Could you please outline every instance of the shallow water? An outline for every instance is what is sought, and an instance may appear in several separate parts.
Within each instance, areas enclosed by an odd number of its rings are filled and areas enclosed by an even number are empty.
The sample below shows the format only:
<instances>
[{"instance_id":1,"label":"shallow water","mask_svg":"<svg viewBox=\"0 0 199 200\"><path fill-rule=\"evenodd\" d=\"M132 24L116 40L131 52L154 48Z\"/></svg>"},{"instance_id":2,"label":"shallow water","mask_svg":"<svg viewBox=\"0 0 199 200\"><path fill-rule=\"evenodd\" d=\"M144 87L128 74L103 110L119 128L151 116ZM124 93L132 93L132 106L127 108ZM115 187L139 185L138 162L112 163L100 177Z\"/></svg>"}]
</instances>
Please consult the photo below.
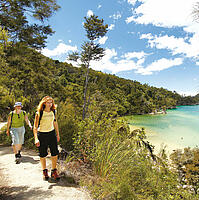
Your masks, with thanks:
<instances>
[{"instance_id":1,"label":"shallow water","mask_svg":"<svg viewBox=\"0 0 199 200\"><path fill-rule=\"evenodd\" d=\"M146 131L147 135L147 139L155 146L156 150L160 149L162 144L167 146L167 150L171 152L174 149L188 147L194 147L199 146L199 105L195 106L178 106L177 109L168 110L166 116L165 114L153 115L140 115L128 116L129 124L138 127L144 127Z\"/></svg>"}]
</instances>

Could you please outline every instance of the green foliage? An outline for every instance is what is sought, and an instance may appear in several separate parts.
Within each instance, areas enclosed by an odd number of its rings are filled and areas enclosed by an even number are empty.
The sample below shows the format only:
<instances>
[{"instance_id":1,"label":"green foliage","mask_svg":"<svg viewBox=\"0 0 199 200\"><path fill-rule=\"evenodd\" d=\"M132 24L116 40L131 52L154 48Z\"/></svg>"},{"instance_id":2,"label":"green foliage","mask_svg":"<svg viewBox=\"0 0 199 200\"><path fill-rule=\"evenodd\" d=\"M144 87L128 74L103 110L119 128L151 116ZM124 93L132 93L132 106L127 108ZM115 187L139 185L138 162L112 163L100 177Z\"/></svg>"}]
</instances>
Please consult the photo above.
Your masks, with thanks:
<instances>
[{"instance_id":1,"label":"green foliage","mask_svg":"<svg viewBox=\"0 0 199 200\"><path fill-rule=\"evenodd\" d=\"M184 148L184 152L181 150L177 150L170 155L172 156L170 156L175 168L179 175L179 179L182 186L184 185L185 186L189 188L190 190L193 189L195 194L198 194L199 184L199 149L197 148L192 148L194 149L188 148Z\"/></svg>"},{"instance_id":2,"label":"green foliage","mask_svg":"<svg viewBox=\"0 0 199 200\"><path fill-rule=\"evenodd\" d=\"M58 120L60 135L60 143L61 147L68 151L72 151L74 147L73 146L73 138L78 128L77 120L78 112L75 108L75 105L69 100L68 99L65 103L61 103L58 108Z\"/></svg>"},{"instance_id":3,"label":"green foliage","mask_svg":"<svg viewBox=\"0 0 199 200\"><path fill-rule=\"evenodd\" d=\"M89 17L85 17L85 21L87 22L84 23L84 27L87 33L87 38L88 36L89 40L93 41L99 38L99 37L103 37L106 33L108 28L108 25L103 26L104 20L102 19L98 19L98 16L92 15Z\"/></svg>"},{"instance_id":4,"label":"green foliage","mask_svg":"<svg viewBox=\"0 0 199 200\"><path fill-rule=\"evenodd\" d=\"M89 72L90 62L100 60L104 55L104 49L99 46L101 45L95 41L107 33L108 29L108 25L106 23L104 26L104 20L102 19L98 19L98 16L92 15L89 17L85 17L85 20L84 27L87 33L87 35L88 41L84 42L84 43L81 48L82 50L80 53L76 52L71 53L73 54L69 54L69 60L72 60L76 62L81 59L82 64L86 67L85 72L84 96L83 111L82 116L83 120L85 119L88 107L90 103L90 96L88 94L90 88L89 85Z\"/></svg>"},{"instance_id":5,"label":"green foliage","mask_svg":"<svg viewBox=\"0 0 199 200\"><path fill-rule=\"evenodd\" d=\"M6 127L7 129L6 124L5 126L1 128L0 133L0 143L6 145L11 145L12 141L11 142L11 137L8 137L6 133Z\"/></svg>"},{"instance_id":6,"label":"green foliage","mask_svg":"<svg viewBox=\"0 0 199 200\"><path fill-rule=\"evenodd\" d=\"M13 43L20 41L29 46L36 48L40 48L45 46L45 41L48 35L51 35L53 32L50 26L45 24L44 22L53 15L54 12L58 10L59 6L56 4L56 0L1 0L0 5L0 26L6 29L9 33L11 37ZM33 21L38 19L39 23L34 23L28 22L27 16L32 16Z\"/></svg>"},{"instance_id":7,"label":"green foliage","mask_svg":"<svg viewBox=\"0 0 199 200\"><path fill-rule=\"evenodd\" d=\"M74 136L74 142L75 152L81 159L92 167L94 175L91 183L87 178L84 182L92 192L95 199L134 199L138 200L147 199L175 199L175 200L187 197L194 199L195 197L179 186L176 174L169 169L167 158L163 150L157 157L153 153L153 147L146 141L144 130L136 130L130 133L129 128L126 122L116 117L111 117L115 111L114 109L103 112L102 94L98 93L92 98L88 117L79 123L78 133Z\"/></svg>"}]
</instances>

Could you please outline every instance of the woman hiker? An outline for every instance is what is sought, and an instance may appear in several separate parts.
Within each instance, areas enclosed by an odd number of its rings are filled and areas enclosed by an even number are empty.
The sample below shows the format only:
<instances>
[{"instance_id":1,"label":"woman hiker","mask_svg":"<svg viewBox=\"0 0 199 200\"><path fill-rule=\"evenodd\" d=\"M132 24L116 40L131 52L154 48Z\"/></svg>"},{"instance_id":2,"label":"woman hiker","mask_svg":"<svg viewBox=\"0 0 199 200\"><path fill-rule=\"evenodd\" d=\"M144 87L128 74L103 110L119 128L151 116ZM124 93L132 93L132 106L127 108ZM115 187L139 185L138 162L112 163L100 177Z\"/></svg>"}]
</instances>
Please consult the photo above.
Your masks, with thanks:
<instances>
[{"instance_id":1,"label":"woman hiker","mask_svg":"<svg viewBox=\"0 0 199 200\"><path fill-rule=\"evenodd\" d=\"M14 105L14 111L10 112L8 117L7 128L7 132L6 130L8 137L11 133L12 141L12 143L13 151L15 155L15 161L17 164L20 163L21 153L22 146L24 143L24 136L25 132L24 121L25 121L32 131L32 127L27 115L25 111L22 110L22 106L23 107L21 102L16 102Z\"/></svg>"},{"instance_id":2,"label":"woman hiker","mask_svg":"<svg viewBox=\"0 0 199 200\"><path fill-rule=\"evenodd\" d=\"M52 97L46 96L40 101L35 118L33 131L35 140L35 145L39 148L39 152L40 160L43 172L43 177L44 181L49 179L48 170L46 166L46 157L48 154L48 146L50 149L52 165L51 176L54 180L59 180L60 178L57 171L57 166L58 152L59 154L57 142L59 142L60 139L58 125L56 118L55 107L54 101Z\"/></svg>"}]
</instances>

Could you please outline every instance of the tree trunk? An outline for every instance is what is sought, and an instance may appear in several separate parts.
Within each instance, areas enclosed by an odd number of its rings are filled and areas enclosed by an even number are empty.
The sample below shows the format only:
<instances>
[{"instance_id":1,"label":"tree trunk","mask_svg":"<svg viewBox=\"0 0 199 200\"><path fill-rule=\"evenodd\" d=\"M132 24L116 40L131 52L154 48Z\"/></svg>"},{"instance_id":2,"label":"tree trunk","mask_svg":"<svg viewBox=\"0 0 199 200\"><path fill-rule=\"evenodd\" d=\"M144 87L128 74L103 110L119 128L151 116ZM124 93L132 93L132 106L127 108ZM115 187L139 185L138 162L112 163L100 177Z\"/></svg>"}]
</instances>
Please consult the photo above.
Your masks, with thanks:
<instances>
[{"instance_id":1,"label":"tree trunk","mask_svg":"<svg viewBox=\"0 0 199 200\"><path fill-rule=\"evenodd\" d=\"M85 82L84 97L83 112L82 119L83 117L83 121L85 119L86 115L86 111L87 97L88 83L89 69L89 64L87 65L86 78Z\"/></svg>"}]
</instances>

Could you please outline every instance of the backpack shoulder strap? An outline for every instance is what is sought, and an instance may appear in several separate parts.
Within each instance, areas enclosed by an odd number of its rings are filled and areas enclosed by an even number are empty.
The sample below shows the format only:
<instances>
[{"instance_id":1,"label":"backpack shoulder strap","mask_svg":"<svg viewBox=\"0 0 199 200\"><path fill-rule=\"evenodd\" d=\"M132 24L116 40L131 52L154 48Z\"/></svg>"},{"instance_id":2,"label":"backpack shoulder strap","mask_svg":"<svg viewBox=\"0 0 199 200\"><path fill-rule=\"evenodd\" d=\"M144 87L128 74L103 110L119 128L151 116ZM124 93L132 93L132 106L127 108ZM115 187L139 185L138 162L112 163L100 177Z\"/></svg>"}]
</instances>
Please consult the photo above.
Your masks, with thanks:
<instances>
[{"instance_id":1,"label":"backpack shoulder strap","mask_svg":"<svg viewBox=\"0 0 199 200\"><path fill-rule=\"evenodd\" d=\"M12 123L12 122L14 111L11 111L11 120L9 129L11 127Z\"/></svg>"},{"instance_id":2,"label":"backpack shoulder strap","mask_svg":"<svg viewBox=\"0 0 199 200\"><path fill-rule=\"evenodd\" d=\"M54 121L56 121L56 110L53 110L54 116Z\"/></svg>"},{"instance_id":3,"label":"backpack shoulder strap","mask_svg":"<svg viewBox=\"0 0 199 200\"><path fill-rule=\"evenodd\" d=\"M39 113L39 117L38 128L40 126L40 122L43 115L43 111L42 109Z\"/></svg>"}]
</instances>

